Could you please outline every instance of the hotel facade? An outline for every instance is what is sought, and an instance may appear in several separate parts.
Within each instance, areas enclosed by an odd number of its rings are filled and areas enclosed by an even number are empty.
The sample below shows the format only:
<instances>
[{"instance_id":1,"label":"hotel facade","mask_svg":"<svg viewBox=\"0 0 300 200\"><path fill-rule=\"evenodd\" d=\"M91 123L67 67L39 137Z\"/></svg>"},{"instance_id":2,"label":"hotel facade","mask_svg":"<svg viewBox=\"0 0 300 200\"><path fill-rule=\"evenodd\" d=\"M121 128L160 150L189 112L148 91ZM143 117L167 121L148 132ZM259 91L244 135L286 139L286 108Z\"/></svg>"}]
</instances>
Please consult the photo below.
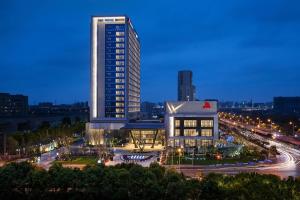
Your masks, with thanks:
<instances>
[{"instance_id":1,"label":"hotel facade","mask_svg":"<svg viewBox=\"0 0 300 200\"><path fill-rule=\"evenodd\" d=\"M93 16L91 20L91 80L90 123L87 124L87 130L90 136L95 135L102 144L103 140L103 130L117 130L124 126L129 119L136 118L140 110L140 44L138 36L130 20L127 16Z\"/></svg>"},{"instance_id":2,"label":"hotel facade","mask_svg":"<svg viewBox=\"0 0 300 200\"><path fill-rule=\"evenodd\" d=\"M191 149L213 146L215 143L215 141L219 139L218 122L217 105L217 101L180 101L176 102L166 102L165 126L167 137L168 146L173 147L182 147L188 150Z\"/></svg>"}]
</instances>

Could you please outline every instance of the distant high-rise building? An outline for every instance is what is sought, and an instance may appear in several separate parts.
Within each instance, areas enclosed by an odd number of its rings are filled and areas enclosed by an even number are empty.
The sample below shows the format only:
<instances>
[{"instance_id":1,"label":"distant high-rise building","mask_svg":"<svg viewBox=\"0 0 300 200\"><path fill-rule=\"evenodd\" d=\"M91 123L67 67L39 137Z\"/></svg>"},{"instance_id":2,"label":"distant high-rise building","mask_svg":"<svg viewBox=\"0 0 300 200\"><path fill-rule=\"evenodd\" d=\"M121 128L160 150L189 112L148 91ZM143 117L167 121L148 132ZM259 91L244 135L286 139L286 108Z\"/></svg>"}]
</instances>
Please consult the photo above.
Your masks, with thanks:
<instances>
[{"instance_id":1,"label":"distant high-rise building","mask_svg":"<svg viewBox=\"0 0 300 200\"><path fill-rule=\"evenodd\" d=\"M20 95L12 95L8 93L0 93L0 116L14 116L27 115L28 113L28 96Z\"/></svg>"},{"instance_id":2,"label":"distant high-rise building","mask_svg":"<svg viewBox=\"0 0 300 200\"><path fill-rule=\"evenodd\" d=\"M138 36L130 20L127 16L109 16L103 17L93 16L91 24L91 91L90 120L94 127L102 128L117 129L123 126L129 119L136 118L140 110L140 44Z\"/></svg>"},{"instance_id":3,"label":"distant high-rise building","mask_svg":"<svg viewBox=\"0 0 300 200\"><path fill-rule=\"evenodd\" d=\"M184 70L186 71L179 71L178 74L178 101L194 101L195 99L195 94L196 88L193 84L192 79L192 71L188 71Z\"/></svg>"},{"instance_id":4,"label":"distant high-rise building","mask_svg":"<svg viewBox=\"0 0 300 200\"><path fill-rule=\"evenodd\" d=\"M273 110L276 112L283 114L295 114L300 115L300 97L274 97L273 104Z\"/></svg>"}]
</instances>

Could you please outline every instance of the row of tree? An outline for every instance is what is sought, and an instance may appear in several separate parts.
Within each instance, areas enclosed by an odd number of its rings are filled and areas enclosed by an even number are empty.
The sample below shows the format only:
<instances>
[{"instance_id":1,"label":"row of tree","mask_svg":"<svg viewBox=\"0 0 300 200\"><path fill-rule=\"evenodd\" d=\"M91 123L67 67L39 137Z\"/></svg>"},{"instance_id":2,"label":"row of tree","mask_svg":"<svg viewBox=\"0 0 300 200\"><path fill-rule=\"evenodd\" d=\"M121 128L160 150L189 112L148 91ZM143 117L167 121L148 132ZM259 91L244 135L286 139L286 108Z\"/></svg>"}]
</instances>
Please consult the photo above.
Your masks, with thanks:
<instances>
[{"instance_id":1,"label":"row of tree","mask_svg":"<svg viewBox=\"0 0 300 200\"><path fill-rule=\"evenodd\" d=\"M41 144L45 144L50 142L54 140L58 142L61 145L66 145L70 140L74 133L83 133L85 128L85 122L81 122L79 118L72 123L70 118L64 117L59 125L52 126L48 121L44 121L37 130L31 131L20 131L10 135L7 138L7 154L17 154L16 149L18 149L21 154L31 155L32 154L38 153L40 143Z\"/></svg>"},{"instance_id":2,"label":"row of tree","mask_svg":"<svg viewBox=\"0 0 300 200\"><path fill-rule=\"evenodd\" d=\"M124 164L111 167L106 167L102 165L89 166L82 170L65 168L57 164L53 165L48 171L35 167L27 163L13 163L0 168L0 199L87 199L146 199L166 199L170 200L175 199L227 199L233 200L238 199L257 200L262 199L283 200L300 199L300 180L291 178L284 180L272 175L246 174L239 174L235 176L229 176L213 174L208 175L200 181L195 179L188 179L181 174L174 171L165 169L157 164L153 164L148 168L144 168L138 165L130 164Z\"/></svg>"}]
</instances>

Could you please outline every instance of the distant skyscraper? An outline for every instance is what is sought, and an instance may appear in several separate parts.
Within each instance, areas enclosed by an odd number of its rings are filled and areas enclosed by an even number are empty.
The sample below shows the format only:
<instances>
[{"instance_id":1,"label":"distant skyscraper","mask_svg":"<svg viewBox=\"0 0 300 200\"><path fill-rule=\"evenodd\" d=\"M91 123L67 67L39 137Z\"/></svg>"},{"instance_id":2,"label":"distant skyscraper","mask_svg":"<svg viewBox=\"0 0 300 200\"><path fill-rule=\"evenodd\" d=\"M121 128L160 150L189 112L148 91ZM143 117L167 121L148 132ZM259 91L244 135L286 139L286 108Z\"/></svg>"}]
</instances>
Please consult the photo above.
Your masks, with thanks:
<instances>
[{"instance_id":1,"label":"distant skyscraper","mask_svg":"<svg viewBox=\"0 0 300 200\"><path fill-rule=\"evenodd\" d=\"M130 19L126 16L116 16L98 17L92 17L91 32L92 39L91 52L91 100L90 121L93 123L104 122L108 124L119 123L120 126L130 119L136 117L140 109L140 44L138 36L131 23ZM118 128L118 124L114 127Z\"/></svg>"},{"instance_id":2,"label":"distant skyscraper","mask_svg":"<svg viewBox=\"0 0 300 200\"><path fill-rule=\"evenodd\" d=\"M179 71L178 74L178 101L194 101L195 99L195 93L196 89L194 85L192 83L192 71Z\"/></svg>"}]
</instances>

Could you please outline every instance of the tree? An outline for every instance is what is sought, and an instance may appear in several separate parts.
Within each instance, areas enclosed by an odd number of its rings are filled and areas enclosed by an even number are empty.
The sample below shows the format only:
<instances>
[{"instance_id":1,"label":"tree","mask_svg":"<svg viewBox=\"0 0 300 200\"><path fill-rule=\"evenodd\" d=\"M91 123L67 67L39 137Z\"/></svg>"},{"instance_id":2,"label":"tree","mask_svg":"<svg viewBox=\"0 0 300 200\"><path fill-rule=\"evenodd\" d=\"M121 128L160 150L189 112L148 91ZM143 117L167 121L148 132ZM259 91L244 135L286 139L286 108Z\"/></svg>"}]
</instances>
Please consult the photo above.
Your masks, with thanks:
<instances>
[{"instance_id":1,"label":"tree","mask_svg":"<svg viewBox=\"0 0 300 200\"><path fill-rule=\"evenodd\" d=\"M269 150L269 154L273 156L276 156L278 152L277 153L277 149L275 145L271 145L273 146L270 146Z\"/></svg>"},{"instance_id":2,"label":"tree","mask_svg":"<svg viewBox=\"0 0 300 200\"><path fill-rule=\"evenodd\" d=\"M71 124L71 120L70 117L64 117L61 122L61 123L63 127L67 127L71 126L72 122Z\"/></svg>"}]
</instances>

